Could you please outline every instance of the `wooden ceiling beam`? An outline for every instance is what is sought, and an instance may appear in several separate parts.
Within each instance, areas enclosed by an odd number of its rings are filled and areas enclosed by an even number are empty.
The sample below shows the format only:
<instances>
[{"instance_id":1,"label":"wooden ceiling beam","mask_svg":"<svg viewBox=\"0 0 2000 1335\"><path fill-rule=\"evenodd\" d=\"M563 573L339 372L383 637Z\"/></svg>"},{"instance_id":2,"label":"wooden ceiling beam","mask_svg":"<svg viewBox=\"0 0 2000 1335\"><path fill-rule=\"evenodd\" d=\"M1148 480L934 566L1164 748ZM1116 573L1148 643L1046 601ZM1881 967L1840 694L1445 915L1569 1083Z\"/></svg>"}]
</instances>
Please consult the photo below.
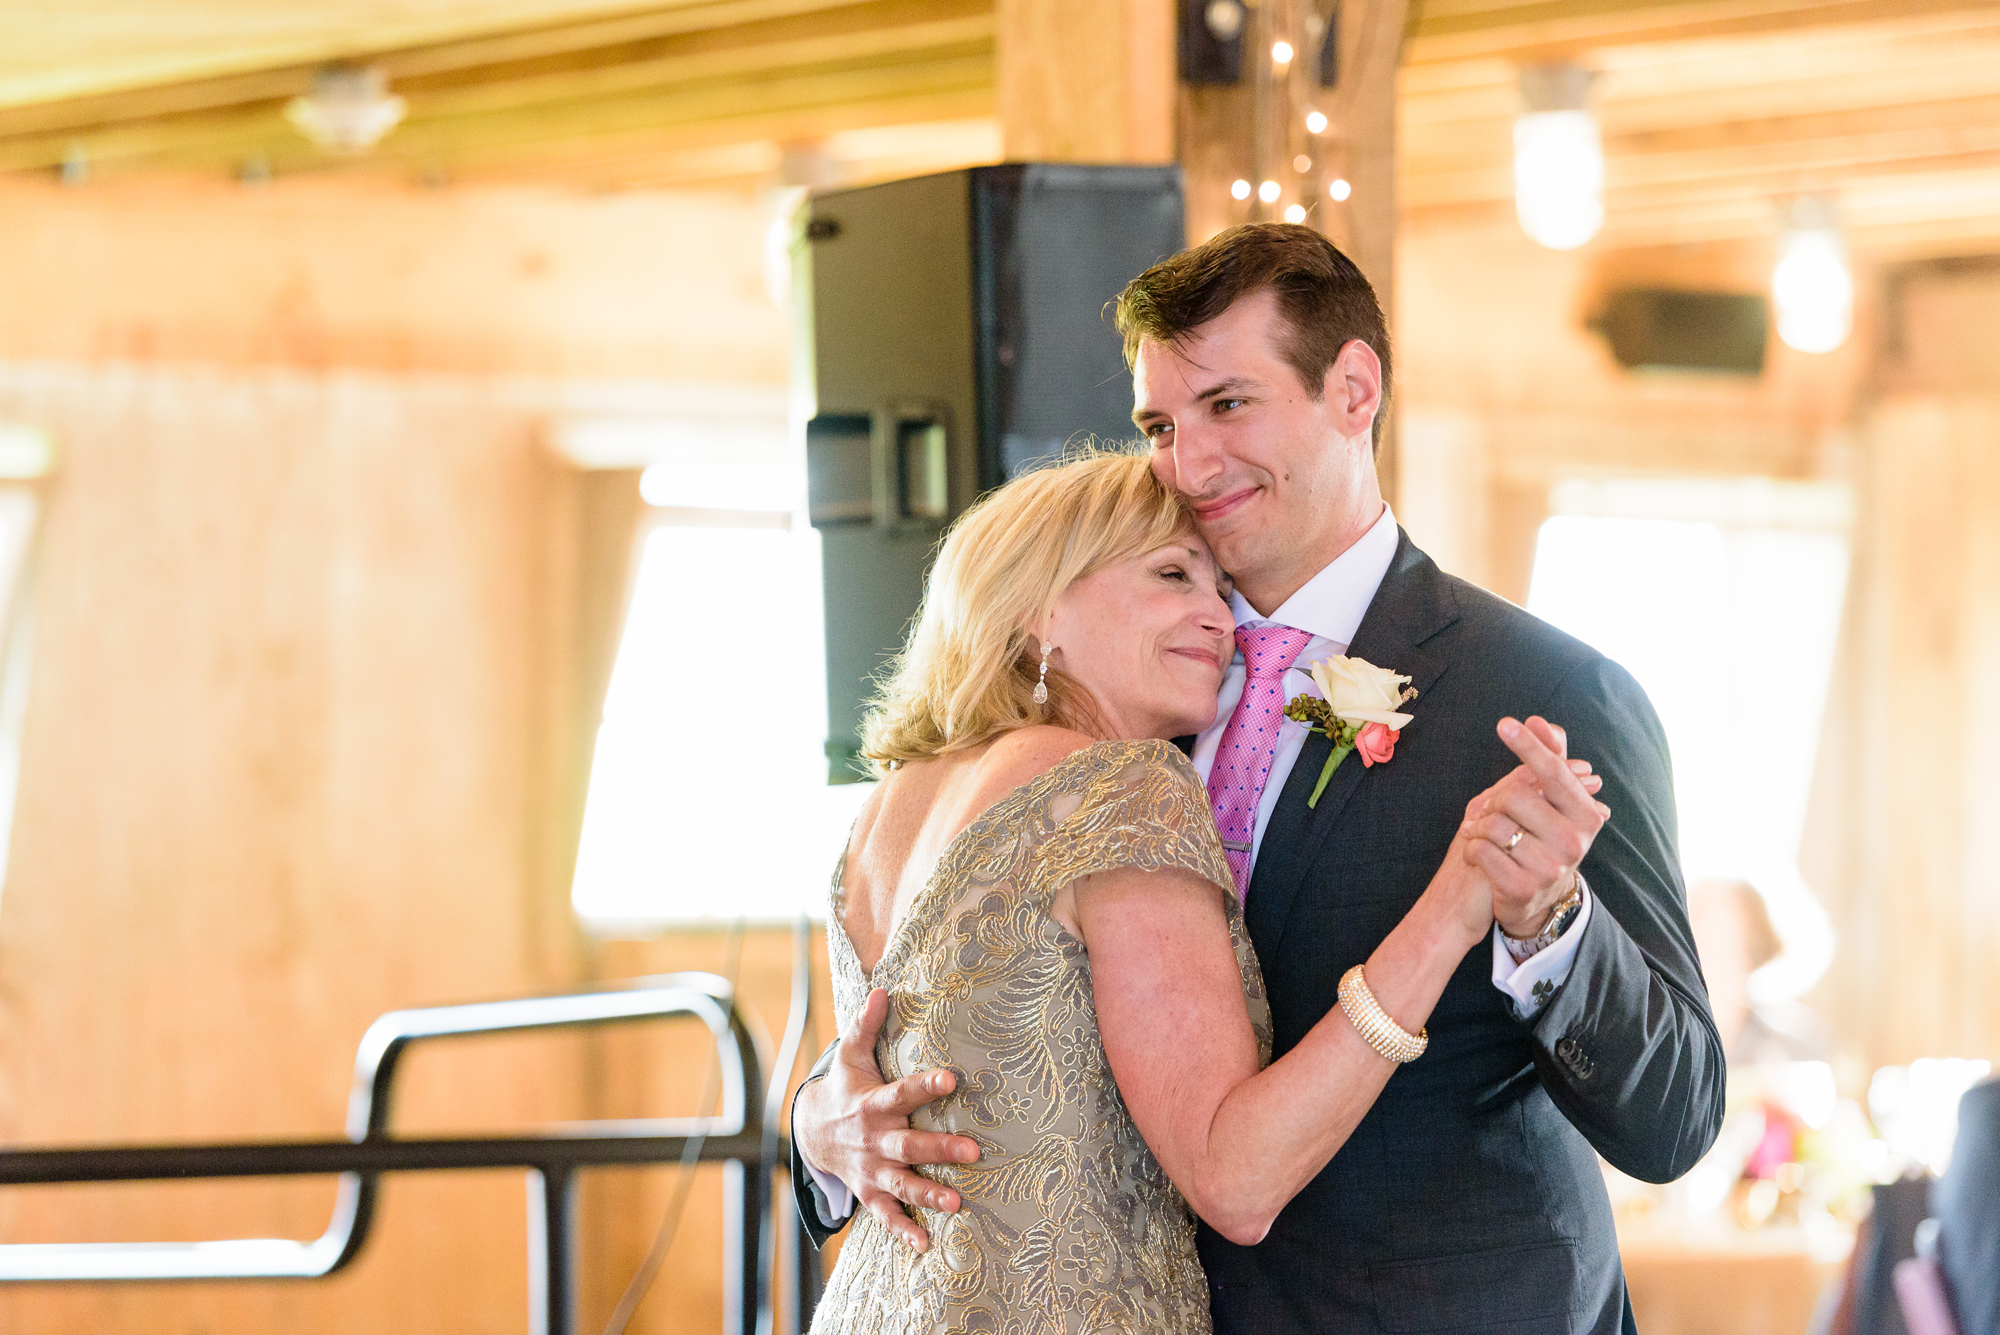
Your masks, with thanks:
<instances>
[{"instance_id":1,"label":"wooden ceiling beam","mask_svg":"<svg viewBox=\"0 0 2000 1335\"><path fill-rule=\"evenodd\" d=\"M1906 20L1919 15L1989 13L1988 7L1975 0L1537 0L1533 3L1481 0L1435 0L1414 6L1405 47L1405 62L1414 65L1484 58L1524 62L1569 58L1605 48L1772 34Z\"/></svg>"},{"instance_id":2,"label":"wooden ceiling beam","mask_svg":"<svg viewBox=\"0 0 2000 1335\"><path fill-rule=\"evenodd\" d=\"M377 151L392 156L449 154L454 144L581 137L759 110L755 99L776 86L809 90L818 80L851 92L863 105L902 98L899 81L915 96L992 88L994 28L988 0L874 0L866 6L673 39L648 61L556 72L539 65L510 66L514 78L489 82L407 83L410 117ZM0 169L31 169L60 163L78 142L99 167L156 163L226 165L260 157L275 171L331 166L282 119L282 101L105 125L88 134L7 135L8 119L0 115ZM834 94L806 92L807 100L818 105Z\"/></svg>"},{"instance_id":3,"label":"wooden ceiling beam","mask_svg":"<svg viewBox=\"0 0 2000 1335\"><path fill-rule=\"evenodd\" d=\"M414 115L451 116L496 113L554 103L574 102L687 83L723 81L779 69L890 59L929 51L948 52L976 45L992 48L997 32L990 4L982 0L901 0L897 4L872 6L874 12L840 15L842 22L787 25L784 30L746 35L745 41L690 41L646 58L566 70L509 70L443 85L414 82L403 86Z\"/></svg>"},{"instance_id":4,"label":"wooden ceiling beam","mask_svg":"<svg viewBox=\"0 0 2000 1335\"><path fill-rule=\"evenodd\" d=\"M1887 115L1950 115L1952 107L1939 105L1987 95L2000 88L2000 20L1978 30L1954 34L1912 47L1878 43L1830 53L1803 65L1777 69L1758 52L1717 55L1686 67L1604 69L1593 95L1593 104L1608 135L1628 135L1731 122L1800 120L1853 113ZM1509 121L1520 112L1516 65L1482 60L1451 68L1457 77L1447 82L1404 78L1399 122L1406 136L1430 132L1450 139L1480 122Z\"/></svg>"},{"instance_id":5,"label":"wooden ceiling beam","mask_svg":"<svg viewBox=\"0 0 2000 1335\"><path fill-rule=\"evenodd\" d=\"M381 64L393 82L515 64L622 51L647 43L880 5L880 0L711 0L612 18L468 38L403 49L356 48L340 52L341 59ZM35 104L0 107L0 135L83 133L100 126L283 100L306 91L322 60L223 76Z\"/></svg>"},{"instance_id":6,"label":"wooden ceiling beam","mask_svg":"<svg viewBox=\"0 0 2000 1335\"><path fill-rule=\"evenodd\" d=\"M2000 254L2000 199L1961 212L1879 217L1846 229L1850 251L1858 262L1870 264L1959 256ZM1756 200L1716 201L1699 211L1680 209L1640 216L1615 216L1590 244L1600 254L1722 244L1772 247L1779 232ZM1419 228L1484 229L1512 224L1512 209L1494 205L1465 206L1404 212L1404 225Z\"/></svg>"},{"instance_id":7,"label":"wooden ceiling beam","mask_svg":"<svg viewBox=\"0 0 2000 1335\"><path fill-rule=\"evenodd\" d=\"M1956 246L1971 238L2000 236L2000 170L1992 169L1933 173L1923 176L1856 179L1842 198L1842 228L1856 254L1869 255L1909 243L1947 238ZM1783 230L1783 218L1769 191L1753 183L1699 190L1606 197L1607 222L1591 248L1615 251L1658 245L1682 245L1726 240L1773 243ZM1417 227L1494 225L1512 217L1511 204L1490 199L1404 208L1404 222Z\"/></svg>"},{"instance_id":8,"label":"wooden ceiling beam","mask_svg":"<svg viewBox=\"0 0 2000 1335\"><path fill-rule=\"evenodd\" d=\"M959 49L924 52L922 59L885 61L805 71L772 72L643 91L614 97L460 117L414 118L383 149L402 159L444 158L474 151L710 123L726 124L733 135L767 114L851 106L856 110L855 124L895 122L874 120L886 105L904 99L971 93L992 97L994 74L991 44L969 43Z\"/></svg>"},{"instance_id":9,"label":"wooden ceiling beam","mask_svg":"<svg viewBox=\"0 0 2000 1335\"><path fill-rule=\"evenodd\" d=\"M526 151L512 148L485 154L476 149L460 152L447 173L452 181L504 182L523 181L596 189L693 187L762 189L774 181L785 144L820 144L851 131L873 131L951 123L989 126L984 141L950 157L948 166L961 166L970 161L996 160L998 136L992 90L916 94L859 105L820 107L721 122L676 126L580 140L568 140ZM843 182L879 174L875 159L842 159L834 163ZM941 170L939 154L924 156L920 170ZM890 153L893 162L907 159L907 153Z\"/></svg>"},{"instance_id":10,"label":"wooden ceiling beam","mask_svg":"<svg viewBox=\"0 0 2000 1335\"><path fill-rule=\"evenodd\" d=\"M1767 145L1739 151L1676 155L1615 155L1607 161L1606 208L1644 196L1681 197L1706 189L1755 184L1773 199L1808 193L1843 193L1856 178L1890 179L1926 173L2000 169L2000 122L1954 128L1947 138L1887 135L1799 144ZM1398 178L1398 195L1411 207L1435 207L1463 203L1510 202L1513 194L1511 171L1503 159L1500 163L1482 162L1447 169L1433 164L1406 164Z\"/></svg>"},{"instance_id":11,"label":"wooden ceiling beam","mask_svg":"<svg viewBox=\"0 0 2000 1335\"><path fill-rule=\"evenodd\" d=\"M718 143L765 137L759 126L770 120L840 110L839 127L991 113L994 73L991 43L974 41L954 47L819 67L770 70L474 115L427 115L418 110L365 160L327 159L275 115L224 114L170 126L135 125L92 139L92 171L215 169L257 160L275 174L314 170L365 170L390 164L448 171L458 160L487 160L568 140L615 142L620 135L662 134L676 128L718 125ZM0 144L0 170L44 166L53 144L38 140Z\"/></svg>"}]
</instances>

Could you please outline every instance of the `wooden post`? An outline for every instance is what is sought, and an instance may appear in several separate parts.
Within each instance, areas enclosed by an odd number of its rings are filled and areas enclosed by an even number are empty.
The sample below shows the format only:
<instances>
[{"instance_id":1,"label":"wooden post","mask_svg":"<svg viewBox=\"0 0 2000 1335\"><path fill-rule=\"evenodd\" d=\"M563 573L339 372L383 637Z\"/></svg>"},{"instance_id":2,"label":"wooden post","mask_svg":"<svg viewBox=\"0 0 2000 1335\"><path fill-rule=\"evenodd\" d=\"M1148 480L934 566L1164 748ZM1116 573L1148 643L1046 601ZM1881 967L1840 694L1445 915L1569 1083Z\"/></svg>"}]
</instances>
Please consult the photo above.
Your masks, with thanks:
<instances>
[{"instance_id":1,"label":"wooden post","mask_svg":"<svg viewBox=\"0 0 2000 1335\"><path fill-rule=\"evenodd\" d=\"M1175 0L997 0L998 96L1004 156L1010 161L1051 161L1097 163L1161 163L1174 161Z\"/></svg>"},{"instance_id":2,"label":"wooden post","mask_svg":"<svg viewBox=\"0 0 2000 1335\"><path fill-rule=\"evenodd\" d=\"M1394 240L1397 217L1394 190L1396 81L1409 0L1262 0L1245 8L1239 81L1232 85L1181 85L1179 96L1179 157L1185 171L1190 242L1198 242L1235 223L1280 219L1289 205L1302 206L1307 218L1355 260L1376 290L1393 325ZM1318 41L1329 20L1336 22L1337 79L1331 88L1321 86ZM1378 461L1384 496L1395 498L1396 460L1392 419ZM1283 39L1294 51L1288 63L1273 62L1272 46ZM1279 186L1278 199L1265 203L1254 189L1267 180ZM1326 117L1325 130L1314 133L1304 121L1312 110ZM1247 199L1237 199L1230 188L1239 179L1253 187ZM1345 181L1345 198L1335 198L1334 182Z\"/></svg>"}]
</instances>

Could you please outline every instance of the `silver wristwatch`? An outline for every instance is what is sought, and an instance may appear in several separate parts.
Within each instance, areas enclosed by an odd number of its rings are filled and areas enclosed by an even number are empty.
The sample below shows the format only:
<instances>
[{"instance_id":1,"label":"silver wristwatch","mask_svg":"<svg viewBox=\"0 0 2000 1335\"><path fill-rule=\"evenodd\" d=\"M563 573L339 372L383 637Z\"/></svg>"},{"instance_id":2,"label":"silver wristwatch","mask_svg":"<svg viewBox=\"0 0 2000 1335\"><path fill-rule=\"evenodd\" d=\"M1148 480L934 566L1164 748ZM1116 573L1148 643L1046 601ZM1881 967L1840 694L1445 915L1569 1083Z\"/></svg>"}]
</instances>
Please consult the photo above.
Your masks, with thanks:
<instances>
[{"instance_id":1,"label":"silver wristwatch","mask_svg":"<svg viewBox=\"0 0 2000 1335\"><path fill-rule=\"evenodd\" d=\"M1575 883L1569 895L1553 907L1541 930L1531 938L1516 938L1501 928L1500 933L1508 954L1519 965L1556 942L1574 921L1581 909L1585 883L1580 870L1575 875Z\"/></svg>"}]
</instances>

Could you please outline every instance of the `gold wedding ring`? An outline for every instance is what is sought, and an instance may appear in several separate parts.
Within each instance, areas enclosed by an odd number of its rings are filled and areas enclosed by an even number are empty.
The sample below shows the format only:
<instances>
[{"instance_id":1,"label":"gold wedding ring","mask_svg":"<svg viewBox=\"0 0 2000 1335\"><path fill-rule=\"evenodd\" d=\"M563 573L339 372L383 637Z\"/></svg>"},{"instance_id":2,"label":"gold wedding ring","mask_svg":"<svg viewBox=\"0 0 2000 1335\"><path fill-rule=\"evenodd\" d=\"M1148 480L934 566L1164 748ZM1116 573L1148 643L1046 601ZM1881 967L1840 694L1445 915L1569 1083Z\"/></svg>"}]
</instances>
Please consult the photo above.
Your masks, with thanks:
<instances>
[{"instance_id":1,"label":"gold wedding ring","mask_svg":"<svg viewBox=\"0 0 2000 1335\"><path fill-rule=\"evenodd\" d=\"M1510 853L1516 848L1523 838L1525 831L1518 828L1511 836L1503 846L1503 851Z\"/></svg>"}]
</instances>

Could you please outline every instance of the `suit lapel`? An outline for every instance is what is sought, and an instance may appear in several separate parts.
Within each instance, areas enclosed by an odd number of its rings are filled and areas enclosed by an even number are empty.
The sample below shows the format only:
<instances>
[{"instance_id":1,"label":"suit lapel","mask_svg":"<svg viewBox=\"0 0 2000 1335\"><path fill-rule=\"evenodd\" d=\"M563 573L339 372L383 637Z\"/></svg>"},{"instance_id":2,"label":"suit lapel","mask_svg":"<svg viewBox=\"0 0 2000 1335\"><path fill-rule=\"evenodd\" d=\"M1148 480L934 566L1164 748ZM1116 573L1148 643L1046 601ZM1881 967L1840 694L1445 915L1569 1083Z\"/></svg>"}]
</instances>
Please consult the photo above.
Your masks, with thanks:
<instances>
[{"instance_id":1,"label":"suit lapel","mask_svg":"<svg viewBox=\"0 0 2000 1335\"><path fill-rule=\"evenodd\" d=\"M1330 780L1315 808L1306 803L1332 748L1330 740L1317 732L1310 734L1290 774L1264 834L1246 900L1246 924L1257 949L1268 958L1277 953L1306 874L1351 798L1371 772L1351 753ZM1436 565L1400 529L1397 553L1348 650L1348 655L1408 676L1420 694L1407 711L1414 715L1408 729L1423 725L1423 696L1445 672L1446 660L1421 648L1426 641L1458 619L1456 602Z\"/></svg>"}]
</instances>

